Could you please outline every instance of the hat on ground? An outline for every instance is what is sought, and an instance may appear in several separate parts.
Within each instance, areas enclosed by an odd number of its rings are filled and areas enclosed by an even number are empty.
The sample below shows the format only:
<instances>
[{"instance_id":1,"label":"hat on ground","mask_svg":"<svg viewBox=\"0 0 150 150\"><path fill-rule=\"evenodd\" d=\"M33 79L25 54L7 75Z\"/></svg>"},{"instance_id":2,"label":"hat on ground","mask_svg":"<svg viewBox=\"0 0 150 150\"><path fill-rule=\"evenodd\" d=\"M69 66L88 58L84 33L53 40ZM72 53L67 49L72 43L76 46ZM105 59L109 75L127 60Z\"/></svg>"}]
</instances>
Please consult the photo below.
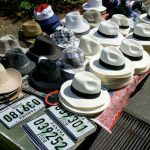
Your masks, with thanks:
<instances>
[{"instance_id":1,"label":"hat on ground","mask_svg":"<svg viewBox=\"0 0 150 150\"><path fill-rule=\"evenodd\" d=\"M98 26L102 19L100 13L94 10L90 10L83 13L83 18L87 20L87 22L91 25L89 26L94 27Z\"/></svg>"},{"instance_id":2,"label":"hat on ground","mask_svg":"<svg viewBox=\"0 0 150 150\"><path fill-rule=\"evenodd\" d=\"M98 78L93 74L89 72L84 71L80 71L82 72L78 72L74 77L73 80L66 81L62 86L60 90L59 97L60 101L65 108L75 113L86 115L93 115L101 112L102 111L108 106L110 101L110 97L108 91L105 90L105 91L101 89L101 82L99 78Z\"/></svg>"},{"instance_id":3,"label":"hat on ground","mask_svg":"<svg viewBox=\"0 0 150 150\"><path fill-rule=\"evenodd\" d=\"M47 35L40 35L42 36L38 36L35 41L35 42L30 48L29 53L28 51L27 55L29 58L37 63L40 56L44 56L48 58L48 59L52 61L55 60L59 59L61 52L60 48L56 46L55 42L52 38Z\"/></svg>"},{"instance_id":4,"label":"hat on ground","mask_svg":"<svg viewBox=\"0 0 150 150\"><path fill-rule=\"evenodd\" d=\"M130 22L129 18L128 18L125 16L121 14L114 14L111 19L111 21L112 21L118 24L119 25L119 29L120 33L124 34L122 35L127 35L130 31L131 27L130 29Z\"/></svg>"},{"instance_id":5,"label":"hat on ground","mask_svg":"<svg viewBox=\"0 0 150 150\"><path fill-rule=\"evenodd\" d=\"M7 54L5 56L1 63L3 64L5 68L14 68L18 70L22 75L25 75L31 72L35 67L35 63L29 60L29 58L24 54L20 48L16 48L12 49L5 53Z\"/></svg>"},{"instance_id":6,"label":"hat on ground","mask_svg":"<svg viewBox=\"0 0 150 150\"><path fill-rule=\"evenodd\" d=\"M136 24L134 28L134 31L133 32L128 34L126 37L128 39L133 39L139 42L142 46L146 46L146 45L150 46L150 25L145 23L138 23L140 24Z\"/></svg>"},{"instance_id":7,"label":"hat on ground","mask_svg":"<svg viewBox=\"0 0 150 150\"><path fill-rule=\"evenodd\" d=\"M84 51L86 57L90 59L92 56L96 55L100 55L100 54L102 50L102 46L99 42L94 36L88 34L83 36L82 36L80 40L79 47L82 51Z\"/></svg>"},{"instance_id":8,"label":"hat on ground","mask_svg":"<svg viewBox=\"0 0 150 150\"><path fill-rule=\"evenodd\" d=\"M86 32L90 29L90 26L87 21L83 19L83 18L78 11L73 11L75 12L71 12L67 14L66 14L65 18L64 25L69 28L73 30L72 31L76 34L78 34Z\"/></svg>"},{"instance_id":9,"label":"hat on ground","mask_svg":"<svg viewBox=\"0 0 150 150\"><path fill-rule=\"evenodd\" d=\"M36 20L40 25L43 31L47 33L47 34L51 34L55 31L58 26L61 26L61 23L58 16L54 14L54 13L50 5L46 4L42 4L40 5L34 9L34 15L36 19Z\"/></svg>"},{"instance_id":10,"label":"hat on ground","mask_svg":"<svg viewBox=\"0 0 150 150\"><path fill-rule=\"evenodd\" d=\"M4 35L6 36L2 36L0 39L0 54L4 55L9 49L18 48L22 49L22 50L25 54L28 50L28 48L25 48L21 47L17 39L12 35Z\"/></svg>"},{"instance_id":11,"label":"hat on ground","mask_svg":"<svg viewBox=\"0 0 150 150\"><path fill-rule=\"evenodd\" d=\"M149 8L147 13L145 13L140 15L140 19L142 22L150 24L150 8Z\"/></svg>"},{"instance_id":12,"label":"hat on ground","mask_svg":"<svg viewBox=\"0 0 150 150\"><path fill-rule=\"evenodd\" d=\"M135 69L135 73L140 73L140 71L144 72L142 71L147 70L148 67L150 67L150 58L149 54L145 51L140 43L135 40L130 39L126 39L124 40L123 40L120 46L120 49L124 55L126 57L132 61L134 65Z\"/></svg>"},{"instance_id":13,"label":"hat on ground","mask_svg":"<svg viewBox=\"0 0 150 150\"><path fill-rule=\"evenodd\" d=\"M34 43L36 37L43 34L42 30L40 26L37 22L33 21L28 21L24 23L23 22L22 28L19 33L19 37L21 41L29 42L30 43Z\"/></svg>"},{"instance_id":14,"label":"hat on ground","mask_svg":"<svg viewBox=\"0 0 150 150\"><path fill-rule=\"evenodd\" d=\"M0 62L0 94L3 94L11 92L19 88L22 82L22 77L20 73L15 69L11 68L5 69L4 67Z\"/></svg>"},{"instance_id":15,"label":"hat on ground","mask_svg":"<svg viewBox=\"0 0 150 150\"><path fill-rule=\"evenodd\" d=\"M71 29L64 27L60 27L53 33L55 34L51 34L50 37L52 37L54 40L57 46L62 47L60 48L65 48L69 46L78 46L79 42L79 39L76 38L73 31Z\"/></svg>"},{"instance_id":16,"label":"hat on ground","mask_svg":"<svg viewBox=\"0 0 150 150\"><path fill-rule=\"evenodd\" d=\"M105 47L104 49L103 47L100 57L99 56L95 56L91 58L89 66L90 73L91 72L99 76L100 75L109 77L113 78L114 77L119 77L117 78L129 76L134 72L134 67L132 63L129 59L124 57L124 56L120 50L114 47Z\"/></svg>"},{"instance_id":17,"label":"hat on ground","mask_svg":"<svg viewBox=\"0 0 150 150\"><path fill-rule=\"evenodd\" d=\"M47 59L40 59L39 64L38 62L37 68L32 71L30 77L29 82L31 86L37 89L42 91L47 92L55 90L60 89L60 88L64 81L65 81L60 72L60 69L57 67L56 62L52 61L50 61Z\"/></svg>"},{"instance_id":18,"label":"hat on ground","mask_svg":"<svg viewBox=\"0 0 150 150\"><path fill-rule=\"evenodd\" d=\"M89 34L92 35L97 38L100 43L101 44L105 46L118 46L120 45L122 40L124 39L123 35L119 32L119 26L115 23L112 21L102 21L99 26L99 27L94 28L91 30L90 30Z\"/></svg>"},{"instance_id":19,"label":"hat on ground","mask_svg":"<svg viewBox=\"0 0 150 150\"><path fill-rule=\"evenodd\" d=\"M73 78L73 77L77 72L82 71L86 69L86 66L88 62L88 60L86 59L83 51L77 47L71 46L68 47L64 50L63 50L61 58L57 63L60 68L61 69L64 76L68 79Z\"/></svg>"},{"instance_id":20,"label":"hat on ground","mask_svg":"<svg viewBox=\"0 0 150 150\"><path fill-rule=\"evenodd\" d=\"M102 12L106 10L106 6L105 8L102 4L102 0L87 0L87 2L82 5L83 9L86 10L95 10L99 12Z\"/></svg>"}]
</instances>

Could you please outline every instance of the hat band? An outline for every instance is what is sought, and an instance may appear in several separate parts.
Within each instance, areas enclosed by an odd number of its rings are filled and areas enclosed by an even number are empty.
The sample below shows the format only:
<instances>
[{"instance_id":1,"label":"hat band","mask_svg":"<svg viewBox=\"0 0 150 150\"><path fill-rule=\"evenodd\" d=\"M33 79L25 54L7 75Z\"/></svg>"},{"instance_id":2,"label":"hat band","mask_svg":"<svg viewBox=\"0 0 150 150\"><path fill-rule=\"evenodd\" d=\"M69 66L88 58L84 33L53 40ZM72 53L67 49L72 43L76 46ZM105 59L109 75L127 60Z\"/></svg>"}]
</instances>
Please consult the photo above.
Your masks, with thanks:
<instances>
[{"instance_id":1,"label":"hat band","mask_svg":"<svg viewBox=\"0 0 150 150\"><path fill-rule=\"evenodd\" d=\"M147 14L147 18L150 19L150 15Z\"/></svg>"},{"instance_id":2,"label":"hat band","mask_svg":"<svg viewBox=\"0 0 150 150\"><path fill-rule=\"evenodd\" d=\"M143 55L138 57L136 57L130 56L122 52L124 56L128 58L133 61L138 61L142 59L143 57Z\"/></svg>"},{"instance_id":3,"label":"hat band","mask_svg":"<svg viewBox=\"0 0 150 150\"><path fill-rule=\"evenodd\" d=\"M22 36L26 39L34 39L38 36L42 35L42 32L41 34L33 36L24 36L24 35Z\"/></svg>"},{"instance_id":4,"label":"hat band","mask_svg":"<svg viewBox=\"0 0 150 150\"><path fill-rule=\"evenodd\" d=\"M97 30L98 34L104 37L109 38L117 38L119 36L117 35L108 35L103 33L98 30L98 32Z\"/></svg>"},{"instance_id":5,"label":"hat band","mask_svg":"<svg viewBox=\"0 0 150 150\"><path fill-rule=\"evenodd\" d=\"M146 37L138 35L134 33L133 32L133 37L143 41L150 41L150 37Z\"/></svg>"},{"instance_id":6,"label":"hat band","mask_svg":"<svg viewBox=\"0 0 150 150\"><path fill-rule=\"evenodd\" d=\"M92 99L96 98L100 96L101 92L95 93L96 94L91 94L83 93L77 90L71 85L71 88L70 88L73 93L78 96L82 98L91 99Z\"/></svg>"},{"instance_id":7,"label":"hat band","mask_svg":"<svg viewBox=\"0 0 150 150\"><path fill-rule=\"evenodd\" d=\"M107 68L111 70L120 70L124 68L125 66L125 64L118 66L116 66L109 64L106 63L100 59L99 60L99 64L106 68Z\"/></svg>"},{"instance_id":8,"label":"hat band","mask_svg":"<svg viewBox=\"0 0 150 150\"><path fill-rule=\"evenodd\" d=\"M128 29L130 27L128 26L119 26L119 28L124 29Z\"/></svg>"}]
</instances>

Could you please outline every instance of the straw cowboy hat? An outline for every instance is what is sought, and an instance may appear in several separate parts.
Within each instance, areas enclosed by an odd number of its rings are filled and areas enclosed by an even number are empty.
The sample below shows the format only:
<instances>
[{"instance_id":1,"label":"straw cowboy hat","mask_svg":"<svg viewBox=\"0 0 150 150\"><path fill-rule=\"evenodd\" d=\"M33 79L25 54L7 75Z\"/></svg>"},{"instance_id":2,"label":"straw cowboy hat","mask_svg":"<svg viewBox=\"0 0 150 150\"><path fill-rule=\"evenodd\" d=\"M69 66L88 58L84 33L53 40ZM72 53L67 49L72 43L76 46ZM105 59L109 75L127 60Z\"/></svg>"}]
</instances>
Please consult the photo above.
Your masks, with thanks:
<instances>
[{"instance_id":1,"label":"straw cowboy hat","mask_svg":"<svg viewBox=\"0 0 150 150\"><path fill-rule=\"evenodd\" d=\"M0 64L0 94L8 93L13 91L19 88L22 82L22 77L20 73L15 69L11 68L5 69L1 63Z\"/></svg>"},{"instance_id":2,"label":"straw cowboy hat","mask_svg":"<svg viewBox=\"0 0 150 150\"><path fill-rule=\"evenodd\" d=\"M63 25L71 29L72 29L72 31L76 34L80 34L86 32L90 29L90 26L87 21L83 19L83 18L78 11L74 11L74 12L67 13L64 20L62 21L64 22Z\"/></svg>"},{"instance_id":3,"label":"straw cowboy hat","mask_svg":"<svg viewBox=\"0 0 150 150\"><path fill-rule=\"evenodd\" d=\"M100 43L101 44L105 46L109 46L110 45L114 46L118 46L120 45L122 40L124 39L123 35L119 32L119 26L117 24L112 21L102 21L100 24L100 26L95 28L91 30L90 30L89 34L92 35L97 38Z\"/></svg>"},{"instance_id":4,"label":"straw cowboy hat","mask_svg":"<svg viewBox=\"0 0 150 150\"><path fill-rule=\"evenodd\" d=\"M126 39L123 41L122 42L120 46L120 49L124 55L126 57L132 61L134 65L135 69L135 73L140 73L141 70L143 74L143 71L147 71L147 67L148 69L150 66L150 58L149 54L145 51L140 43L135 40L130 39Z\"/></svg>"},{"instance_id":5,"label":"straw cowboy hat","mask_svg":"<svg viewBox=\"0 0 150 150\"><path fill-rule=\"evenodd\" d=\"M4 35L6 36L2 36L0 39L0 54L3 55L10 49L17 48L23 49L21 50L25 53L30 49L21 47L17 39L12 35Z\"/></svg>"},{"instance_id":6,"label":"straw cowboy hat","mask_svg":"<svg viewBox=\"0 0 150 150\"><path fill-rule=\"evenodd\" d=\"M63 106L70 111L74 112L75 113L86 115L91 115L96 114L102 111L109 105L110 99L109 93L105 90L102 90L101 87L101 81L93 74L89 72L84 71L80 71L82 72L78 72L74 77L73 80L66 81L62 86L60 90L59 97L59 99Z\"/></svg>"},{"instance_id":7,"label":"straw cowboy hat","mask_svg":"<svg viewBox=\"0 0 150 150\"><path fill-rule=\"evenodd\" d=\"M97 38L94 37L94 36L87 34L88 35L83 35L80 40L79 47L83 52L84 50L85 55L89 60L92 56L97 55L99 54L99 56L101 52L103 47L102 46L97 39Z\"/></svg>"},{"instance_id":8,"label":"straw cowboy hat","mask_svg":"<svg viewBox=\"0 0 150 150\"><path fill-rule=\"evenodd\" d=\"M147 13L145 13L141 15L140 14L140 18L141 22L145 23L150 24L150 8L149 8Z\"/></svg>"},{"instance_id":9,"label":"straw cowboy hat","mask_svg":"<svg viewBox=\"0 0 150 150\"><path fill-rule=\"evenodd\" d=\"M130 25L130 19L125 16L121 14L114 14L111 19L111 21L112 21L118 24L119 25L119 29L120 33L124 34L122 35L127 35L130 31L131 30Z\"/></svg>"},{"instance_id":10,"label":"straw cowboy hat","mask_svg":"<svg viewBox=\"0 0 150 150\"><path fill-rule=\"evenodd\" d=\"M99 76L99 75L108 77L112 78L115 77L120 78L120 77L124 78L128 76L132 76L130 75L133 74L134 70L134 66L131 61L127 58L125 58L121 51L115 47L106 47L104 48L103 48L100 56L101 57L97 56L92 57L89 64L89 68L90 72L91 72Z\"/></svg>"},{"instance_id":11,"label":"straw cowboy hat","mask_svg":"<svg viewBox=\"0 0 150 150\"><path fill-rule=\"evenodd\" d=\"M137 41L143 46L148 46L146 45L150 46L150 25L145 23L141 23L137 24L134 28L134 31L133 32L128 34L126 37L128 39L133 39Z\"/></svg>"},{"instance_id":12,"label":"straw cowboy hat","mask_svg":"<svg viewBox=\"0 0 150 150\"><path fill-rule=\"evenodd\" d=\"M86 10L95 10L99 12L102 12L106 10L106 6L105 8L102 4L102 0L87 0L87 2L82 5L83 9Z\"/></svg>"}]
</instances>

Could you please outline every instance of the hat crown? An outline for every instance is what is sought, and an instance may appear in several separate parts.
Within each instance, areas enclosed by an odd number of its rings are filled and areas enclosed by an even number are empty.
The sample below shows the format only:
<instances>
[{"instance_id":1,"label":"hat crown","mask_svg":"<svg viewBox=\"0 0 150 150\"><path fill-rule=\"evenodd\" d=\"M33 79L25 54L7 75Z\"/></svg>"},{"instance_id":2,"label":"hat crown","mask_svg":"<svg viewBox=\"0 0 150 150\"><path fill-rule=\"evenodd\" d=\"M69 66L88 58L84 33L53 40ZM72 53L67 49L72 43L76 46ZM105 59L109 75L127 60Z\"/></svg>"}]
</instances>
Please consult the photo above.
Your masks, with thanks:
<instances>
[{"instance_id":1,"label":"hat crown","mask_svg":"<svg viewBox=\"0 0 150 150\"><path fill-rule=\"evenodd\" d=\"M26 22L22 25L22 27L23 35L27 37L32 37L37 36L42 34L42 30L39 24L34 21L28 21Z\"/></svg>"},{"instance_id":2,"label":"hat crown","mask_svg":"<svg viewBox=\"0 0 150 150\"><path fill-rule=\"evenodd\" d=\"M100 24L99 29L98 30L102 33L108 35L118 35L119 31L119 26L115 23L112 21L102 21Z\"/></svg>"},{"instance_id":3,"label":"hat crown","mask_svg":"<svg viewBox=\"0 0 150 150\"><path fill-rule=\"evenodd\" d=\"M115 22L116 23L120 26L129 26L129 19L125 16L121 14L114 14L111 19L111 21Z\"/></svg>"},{"instance_id":4,"label":"hat crown","mask_svg":"<svg viewBox=\"0 0 150 150\"><path fill-rule=\"evenodd\" d=\"M134 28L134 34L145 37L150 37L150 25L145 23L141 23L137 24Z\"/></svg>"},{"instance_id":5,"label":"hat crown","mask_svg":"<svg viewBox=\"0 0 150 150\"><path fill-rule=\"evenodd\" d=\"M8 81L9 80L9 76L7 72L6 71L6 70L2 64L0 62L0 85L1 85Z\"/></svg>"},{"instance_id":6,"label":"hat crown","mask_svg":"<svg viewBox=\"0 0 150 150\"><path fill-rule=\"evenodd\" d=\"M89 7L98 7L102 6L102 0L88 0L88 3Z\"/></svg>"},{"instance_id":7,"label":"hat crown","mask_svg":"<svg viewBox=\"0 0 150 150\"><path fill-rule=\"evenodd\" d=\"M82 72L79 72L76 74L75 75L72 82L72 87L78 91L86 94L92 94L99 93L101 90L101 80L98 78L93 74L89 72L84 71L80 71Z\"/></svg>"},{"instance_id":8,"label":"hat crown","mask_svg":"<svg viewBox=\"0 0 150 150\"><path fill-rule=\"evenodd\" d=\"M84 50L85 55L88 56L92 56L96 54L100 53L100 52L102 48L102 47L99 43L95 37L88 34L83 36L82 36L80 40L79 47L83 52Z\"/></svg>"},{"instance_id":9,"label":"hat crown","mask_svg":"<svg viewBox=\"0 0 150 150\"><path fill-rule=\"evenodd\" d=\"M143 48L141 44L135 40L130 39L126 39L124 40L123 40L121 44L120 49L123 53L129 56L135 57L139 57L143 55Z\"/></svg>"},{"instance_id":10,"label":"hat crown","mask_svg":"<svg viewBox=\"0 0 150 150\"><path fill-rule=\"evenodd\" d=\"M114 66L120 66L124 64L125 62L125 58L122 53L121 51L114 47L107 47L103 48L100 56L100 61L101 59L104 63Z\"/></svg>"}]
</instances>

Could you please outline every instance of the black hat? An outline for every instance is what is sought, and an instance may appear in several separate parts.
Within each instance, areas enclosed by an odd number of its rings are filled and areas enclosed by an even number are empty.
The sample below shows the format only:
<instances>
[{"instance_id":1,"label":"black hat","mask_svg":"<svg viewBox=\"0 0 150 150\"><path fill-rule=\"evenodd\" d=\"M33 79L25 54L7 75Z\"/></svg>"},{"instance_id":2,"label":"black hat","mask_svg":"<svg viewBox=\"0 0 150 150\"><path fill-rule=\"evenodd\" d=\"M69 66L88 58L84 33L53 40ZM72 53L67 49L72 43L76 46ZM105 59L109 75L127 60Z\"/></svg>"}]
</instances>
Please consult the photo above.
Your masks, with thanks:
<instances>
[{"instance_id":1,"label":"black hat","mask_svg":"<svg viewBox=\"0 0 150 150\"><path fill-rule=\"evenodd\" d=\"M49 60L53 61L59 59L61 52L60 48L58 48L52 38L47 35L41 35L37 37L34 44L31 46L30 50L27 54L27 55L29 58L37 63L38 59L40 56L44 56L48 58Z\"/></svg>"},{"instance_id":2,"label":"black hat","mask_svg":"<svg viewBox=\"0 0 150 150\"><path fill-rule=\"evenodd\" d=\"M30 75L29 82L29 83L32 87L38 89L36 90L40 90L44 92L49 92L55 90L60 89L61 86L65 80L64 77L62 77L60 70L57 66L55 61L50 61L47 59L41 59L38 64L36 69L33 70Z\"/></svg>"},{"instance_id":3,"label":"black hat","mask_svg":"<svg viewBox=\"0 0 150 150\"><path fill-rule=\"evenodd\" d=\"M21 48L13 48L15 49L10 49L10 50L6 52L5 56L2 61L1 63L3 64L5 68L14 68L16 69L23 75L30 73L35 67L36 66L34 62L30 61L28 57L24 54Z\"/></svg>"}]
</instances>

